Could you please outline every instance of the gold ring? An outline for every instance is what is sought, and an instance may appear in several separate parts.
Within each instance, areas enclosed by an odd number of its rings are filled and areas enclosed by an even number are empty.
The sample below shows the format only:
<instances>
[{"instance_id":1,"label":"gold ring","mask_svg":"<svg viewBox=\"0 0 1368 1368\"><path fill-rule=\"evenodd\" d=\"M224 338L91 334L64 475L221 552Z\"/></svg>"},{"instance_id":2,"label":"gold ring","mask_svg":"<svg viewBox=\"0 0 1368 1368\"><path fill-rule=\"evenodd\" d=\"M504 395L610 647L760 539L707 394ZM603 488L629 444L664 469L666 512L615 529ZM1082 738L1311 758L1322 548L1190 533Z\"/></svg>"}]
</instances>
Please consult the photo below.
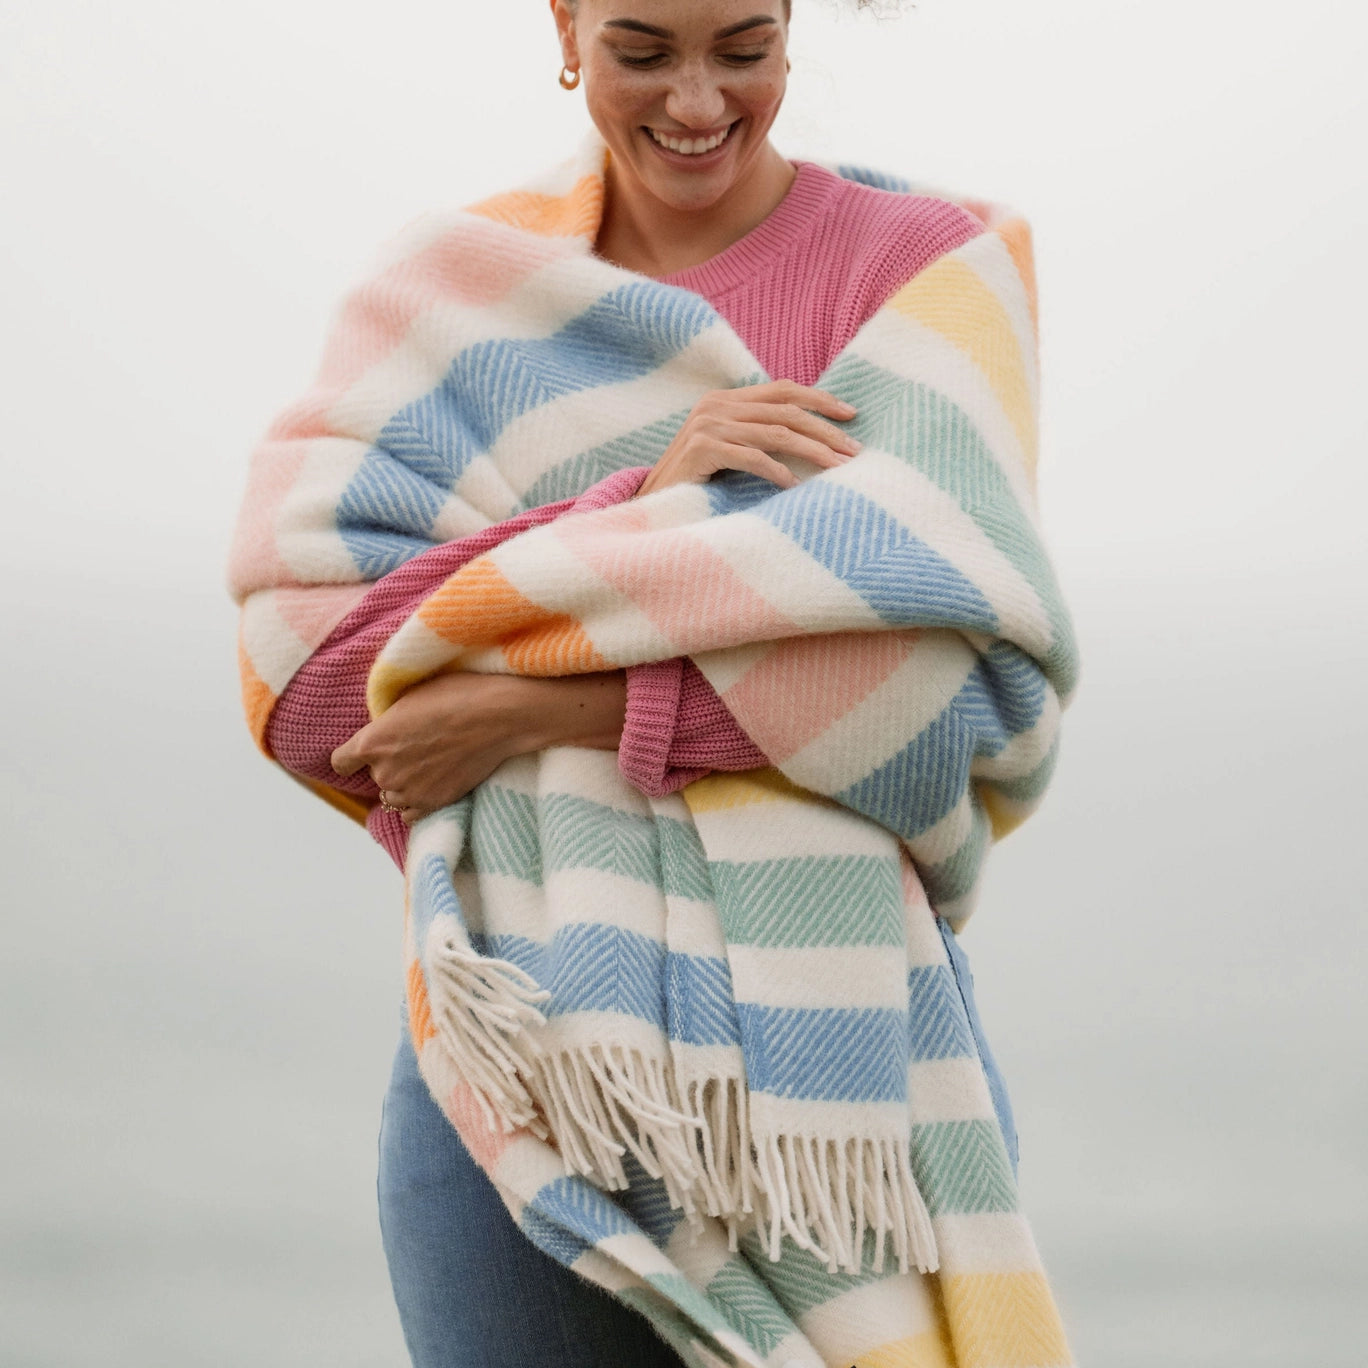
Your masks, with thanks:
<instances>
[{"instance_id":1,"label":"gold ring","mask_svg":"<svg viewBox=\"0 0 1368 1368\"><path fill-rule=\"evenodd\" d=\"M402 811L402 807L391 802L388 795L387 791L381 790L379 796L382 810L388 813L396 813Z\"/></svg>"}]
</instances>

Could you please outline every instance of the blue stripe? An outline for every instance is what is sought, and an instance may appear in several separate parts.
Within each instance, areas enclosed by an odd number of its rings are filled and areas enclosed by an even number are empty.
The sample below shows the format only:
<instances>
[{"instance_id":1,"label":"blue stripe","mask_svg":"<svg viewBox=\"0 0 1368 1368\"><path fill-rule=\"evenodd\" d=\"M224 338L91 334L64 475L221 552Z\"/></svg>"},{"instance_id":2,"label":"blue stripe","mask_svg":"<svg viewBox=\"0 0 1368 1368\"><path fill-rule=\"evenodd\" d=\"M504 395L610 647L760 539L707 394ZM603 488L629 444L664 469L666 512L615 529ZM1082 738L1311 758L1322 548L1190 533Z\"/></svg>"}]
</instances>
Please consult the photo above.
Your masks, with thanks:
<instances>
[{"instance_id":1,"label":"blue stripe","mask_svg":"<svg viewBox=\"0 0 1368 1368\"><path fill-rule=\"evenodd\" d=\"M839 176L850 181L878 189L902 193L913 193L913 184L905 178L873 169L846 164L841 164L835 169Z\"/></svg>"},{"instance_id":2,"label":"blue stripe","mask_svg":"<svg viewBox=\"0 0 1368 1368\"><path fill-rule=\"evenodd\" d=\"M906 1012L889 1009L819 1009L779 1008L741 1002L739 1008L749 1088L787 1098L857 1102L905 1102L909 1034Z\"/></svg>"},{"instance_id":3,"label":"blue stripe","mask_svg":"<svg viewBox=\"0 0 1368 1368\"><path fill-rule=\"evenodd\" d=\"M976 1057L975 1045L958 986L949 967L944 964L912 968L908 975L910 1060L919 1062Z\"/></svg>"},{"instance_id":4,"label":"blue stripe","mask_svg":"<svg viewBox=\"0 0 1368 1368\"><path fill-rule=\"evenodd\" d=\"M509 424L532 409L566 395L642 377L675 356L719 318L709 304L693 292L639 280L603 296L551 337L526 339L490 338L462 351L453 360L440 385L391 416L378 441L404 465L449 489L479 452L487 451Z\"/></svg>"},{"instance_id":5,"label":"blue stripe","mask_svg":"<svg viewBox=\"0 0 1368 1368\"><path fill-rule=\"evenodd\" d=\"M507 960L524 970L553 995L543 1009L552 1017L579 1011L600 1011L632 1016L650 1022L664 1032L666 1023L662 988L666 953L660 942L617 926L579 923L559 928L547 944L518 936L481 934L470 937L479 953Z\"/></svg>"},{"instance_id":6,"label":"blue stripe","mask_svg":"<svg viewBox=\"0 0 1368 1368\"><path fill-rule=\"evenodd\" d=\"M882 507L858 492L822 480L811 480L776 499L756 505L754 512L771 523L868 603L873 610L890 623L952 627L995 634L999 627L998 617L982 593L967 576L905 528Z\"/></svg>"},{"instance_id":7,"label":"blue stripe","mask_svg":"<svg viewBox=\"0 0 1368 1368\"><path fill-rule=\"evenodd\" d=\"M602 1192L578 1177L564 1177L543 1186L524 1209L519 1220L520 1228L539 1248L563 1264L570 1265L588 1249L616 1235L638 1233L630 1219Z\"/></svg>"},{"instance_id":8,"label":"blue stripe","mask_svg":"<svg viewBox=\"0 0 1368 1368\"><path fill-rule=\"evenodd\" d=\"M649 1176L630 1151L621 1157L629 1186L625 1190L614 1193L613 1199L658 1248L664 1249L680 1222L685 1219L682 1209L672 1206L668 1191L663 1180Z\"/></svg>"},{"instance_id":9,"label":"blue stripe","mask_svg":"<svg viewBox=\"0 0 1368 1368\"><path fill-rule=\"evenodd\" d=\"M697 1046L740 1044L740 1025L736 1012L729 966L724 958L697 956L671 952L666 959L668 1018L670 1040Z\"/></svg>"}]
</instances>

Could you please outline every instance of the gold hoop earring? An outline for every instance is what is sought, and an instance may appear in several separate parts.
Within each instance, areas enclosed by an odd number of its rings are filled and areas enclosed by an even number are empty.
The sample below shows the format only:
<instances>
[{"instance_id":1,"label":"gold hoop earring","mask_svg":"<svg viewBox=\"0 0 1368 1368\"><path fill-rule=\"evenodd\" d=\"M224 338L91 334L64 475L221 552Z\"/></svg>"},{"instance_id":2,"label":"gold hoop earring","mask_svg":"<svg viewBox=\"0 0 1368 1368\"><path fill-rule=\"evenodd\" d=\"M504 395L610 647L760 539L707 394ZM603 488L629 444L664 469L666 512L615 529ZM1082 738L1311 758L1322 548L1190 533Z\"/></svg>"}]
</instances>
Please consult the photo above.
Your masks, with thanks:
<instances>
[{"instance_id":1,"label":"gold hoop earring","mask_svg":"<svg viewBox=\"0 0 1368 1368\"><path fill-rule=\"evenodd\" d=\"M570 91L576 89L580 83L581 75L578 69L572 71L568 66L563 66L559 78L559 83L563 89Z\"/></svg>"}]
</instances>

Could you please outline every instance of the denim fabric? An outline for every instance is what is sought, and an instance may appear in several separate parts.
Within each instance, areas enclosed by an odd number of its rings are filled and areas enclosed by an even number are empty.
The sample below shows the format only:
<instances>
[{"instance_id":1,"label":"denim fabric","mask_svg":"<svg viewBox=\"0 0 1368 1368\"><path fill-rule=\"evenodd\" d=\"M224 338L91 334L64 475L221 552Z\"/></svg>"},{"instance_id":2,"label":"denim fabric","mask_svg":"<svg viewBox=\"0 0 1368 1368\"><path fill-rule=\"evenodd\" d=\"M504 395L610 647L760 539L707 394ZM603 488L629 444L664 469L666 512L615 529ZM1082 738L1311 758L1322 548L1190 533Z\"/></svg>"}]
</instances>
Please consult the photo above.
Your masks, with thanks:
<instances>
[{"instance_id":1,"label":"denim fabric","mask_svg":"<svg viewBox=\"0 0 1368 1368\"><path fill-rule=\"evenodd\" d=\"M385 1101L380 1135L378 1191L382 1237L404 1335L414 1368L666 1368L683 1368L681 1359L657 1337L645 1318L541 1252L518 1228L487 1176L471 1157L421 1080L405 1023Z\"/></svg>"},{"instance_id":2,"label":"denim fabric","mask_svg":"<svg viewBox=\"0 0 1368 1368\"><path fill-rule=\"evenodd\" d=\"M645 1319L541 1252L521 1232L494 1189L432 1099L417 1069L405 1017L381 1120L378 1190L382 1236L405 1339L415 1368L649 1368L682 1368L682 1361L653 1333ZM1017 1137L1005 1086L985 1038L976 1006L968 960L947 924L940 929L959 986L1013 1167L1017 1165Z\"/></svg>"},{"instance_id":3,"label":"denim fabric","mask_svg":"<svg viewBox=\"0 0 1368 1368\"><path fill-rule=\"evenodd\" d=\"M938 924L967 1013L971 1029L986 1076L999 1126L1002 1132L1014 1173L1018 1169L1019 1151L1018 1137L1010 1102L1003 1077L987 1042L975 1001L972 974L967 958L948 922L938 919Z\"/></svg>"}]
</instances>

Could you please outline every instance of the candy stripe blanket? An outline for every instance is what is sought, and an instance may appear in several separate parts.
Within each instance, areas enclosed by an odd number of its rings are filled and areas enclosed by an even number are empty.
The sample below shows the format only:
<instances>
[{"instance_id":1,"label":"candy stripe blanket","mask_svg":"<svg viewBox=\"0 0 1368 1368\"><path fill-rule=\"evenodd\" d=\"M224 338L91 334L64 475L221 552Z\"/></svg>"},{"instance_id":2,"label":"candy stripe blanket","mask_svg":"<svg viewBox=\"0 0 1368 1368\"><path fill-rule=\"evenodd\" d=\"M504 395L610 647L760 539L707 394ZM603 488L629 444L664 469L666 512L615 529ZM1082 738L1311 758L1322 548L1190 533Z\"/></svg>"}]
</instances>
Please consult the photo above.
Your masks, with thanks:
<instances>
[{"instance_id":1,"label":"candy stripe blanket","mask_svg":"<svg viewBox=\"0 0 1368 1368\"><path fill-rule=\"evenodd\" d=\"M1035 320L1029 237L1020 219L976 204L988 230L915 275L868 321L817 383L856 406L861 454L830 472L796 464L793 489L734 474L543 523L458 566L386 641L369 674L369 705L376 716L415 682L454 669L558 676L690 656L774 767L704 779L661 799L628 786L611 754L565 747L509 761L468 797L414 825L406 868L405 942L411 1031L426 1083L525 1231L542 1249L643 1311L689 1364L1052 1367L1070 1362L937 918L958 928L972 911L986 849L1037 806L1055 763L1059 714L1076 684L1076 647L1037 524ZM700 297L617 268L591 253L604 197L604 148L596 143L534 186L415 226L343 308L315 392L283 418L258 450L233 557L247 709L258 737L288 680L376 580L419 553L657 458L702 393L767 378L735 333Z\"/></svg>"}]
</instances>

